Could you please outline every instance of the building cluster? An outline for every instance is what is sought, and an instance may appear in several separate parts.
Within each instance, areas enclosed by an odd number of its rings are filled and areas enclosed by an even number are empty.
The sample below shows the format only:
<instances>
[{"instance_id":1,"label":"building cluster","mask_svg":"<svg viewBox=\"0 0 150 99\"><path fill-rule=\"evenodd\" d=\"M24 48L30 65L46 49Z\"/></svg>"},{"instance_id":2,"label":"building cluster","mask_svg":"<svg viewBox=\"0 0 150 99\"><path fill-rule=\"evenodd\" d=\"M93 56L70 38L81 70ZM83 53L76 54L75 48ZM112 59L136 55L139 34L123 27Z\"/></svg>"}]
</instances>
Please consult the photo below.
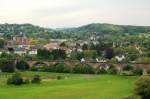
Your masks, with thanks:
<instances>
[{"instance_id":1,"label":"building cluster","mask_svg":"<svg viewBox=\"0 0 150 99\"><path fill-rule=\"evenodd\" d=\"M33 39L28 38L25 36L21 36L17 37L13 37L12 40L11 40L7 42L7 46L3 49L0 49L0 54L2 54L4 52L10 54L8 53L13 53L19 55L19 56L32 55L37 55L38 51L38 49L45 49L50 51L54 50L59 49L65 50L68 57L71 57L71 53L74 52L83 52L83 46L84 44L87 45L91 43L96 45L97 44L99 43L96 39L95 37L92 37L88 40L78 40L72 41L74 40L60 39L51 39L50 38L49 43L45 44L34 44L32 40ZM125 56L116 56L115 58L118 62L122 62L125 58ZM106 60L96 58L96 62L106 62ZM80 62L85 62L86 60L85 58L81 58ZM139 49L138 46L137 49Z\"/></svg>"},{"instance_id":2,"label":"building cluster","mask_svg":"<svg viewBox=\"0 0 150 99\"><path fill-rule=\"evenodd\" d=\"M28 55L36 55L39 48L40 49L46 49L50 51L57 49L61 49L65 50L68 56L69 57L72 51L77 51L81 52L83 51L82 49L82 45L84 44L88 44L88 42L83 40L73 41L69 41L65 39L51 39L48 41L50 42L44 45L45 44L33 44L32 39L30 39L25 36L20 36L22 37L18 36L20 37L13 37L12 40L11 40L7 42L7 46L3 49L0 49L0 54L4 52L7 53L13 53L21 56Z\"/></svg>"}]
</instances>

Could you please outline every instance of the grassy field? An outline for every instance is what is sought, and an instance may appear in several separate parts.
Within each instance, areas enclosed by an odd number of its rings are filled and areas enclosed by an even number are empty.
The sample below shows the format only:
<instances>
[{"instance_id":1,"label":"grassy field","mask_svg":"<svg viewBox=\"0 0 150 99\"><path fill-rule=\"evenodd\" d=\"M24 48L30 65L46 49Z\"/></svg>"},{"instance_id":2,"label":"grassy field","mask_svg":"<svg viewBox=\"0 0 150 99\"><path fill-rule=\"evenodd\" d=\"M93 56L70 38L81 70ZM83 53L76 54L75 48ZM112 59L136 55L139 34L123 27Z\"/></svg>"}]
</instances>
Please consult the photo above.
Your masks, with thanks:
<instances>
[{"instance_id":1,"label":"grassy field","mask_svg":"<svg viewBox=\"0 0 150 99\"><path fill-rule=\"evenodd\" d=\"M1 73L0 78L0 99L122 99L122 97L126 96L131 95L134 87L134 83L138 77L130 76L126 76L106 75L97 75L99 76L93 75L85 75L67 74L47 73L23 72L22 75L29 77L33 76L35 74L40 74L44 79L41 84L30 84L18 86L9 86L5 84L4 84L6 79ZM55 77L59 75L63 75L62 76L67 79L60 80L56 80Z\"/></svg>"}]
</instances>

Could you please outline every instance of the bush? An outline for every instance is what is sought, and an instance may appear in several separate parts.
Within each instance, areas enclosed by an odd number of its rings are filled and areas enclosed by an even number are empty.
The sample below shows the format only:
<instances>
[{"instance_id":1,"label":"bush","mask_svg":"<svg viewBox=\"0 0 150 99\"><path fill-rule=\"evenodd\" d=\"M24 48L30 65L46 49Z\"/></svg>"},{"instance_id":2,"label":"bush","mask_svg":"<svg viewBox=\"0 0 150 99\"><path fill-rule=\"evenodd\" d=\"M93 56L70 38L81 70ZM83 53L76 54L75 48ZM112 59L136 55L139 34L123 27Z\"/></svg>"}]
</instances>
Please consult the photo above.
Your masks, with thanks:
<instances>
[{"instance_id":1,"label":"bush","mask_svg":"<svg viewBox=\"0 0 150 99\"><path fill-rule=\"evenodd\" d=\"M28 79L24 79L24 84L29 84L30 82L30 80Z\"/></svg>"},{"instance_id":2,"label":"bush","mask_svg":"<svg viewBox=\"0 0 150 99\"><path fill-rule=\"evenodd\" d=\"M143 74L143 70L140 68L134 68L129 66L131 65L129 65L125 67L121 73L123 75L129 76L138 75L142 75Z\"/></svg>"},{"instance_id":3,"label":"bush","mask_svg":"<svg viewBox=\"0 0 150 99\"><path fill-rule=\"evenodd\" d=\"M149 99L150 95L150 77L148 76L143 76L139 78L136 83L135 93L140 96L141 96L142 99Z\"/></svg>"},{"instance_id":4,"label":"bush","mask_svg":"<svg viewBox=\"0 0 150 99\"><path fill-rule=\"evenodd\" d=\"M133 71L134 74L137 75L142 75L143 74L143 70L140 68L135 68Z\"/></svg>"},{"instance_id":5,"label":"bush","mask_svg":"<svg viewBox=\"0 0 150 99\"><path fill-rule=\"evenodd\" d=\"M35 66L33 66L29 69L32 71L38 71L38 68Z\"/></svg>"},{"instance_id":6,"label":"bush","mask_svg":"<svg viewBox=\"0 0 150 99\"><path fill-rule=\"evenodd\" d=\"M88 74L94 74L95 72L94 68L88 65L84 64L80 64L76 65L73 69L74 74L75 73Z\"/></svg>"},{"instance_id":7,"label":"bush","mask_svg":"<svg viewBox=\"0 0 150 99\"><path fill-rule=\"evenodd\" d=\"M39 75L34 75L32 79L32 83L40 83L41 81L41 79Z\"/></svg>"},{"instance_id":8,"label":"bush","mask_svg":"<svg viewBox=\"0 0 150 99\"><path fill-rule=\"evenodd\" d=\"M24 70L22 71L27 70L29 69L29 64L26 62L22 60L20 62L19 60L16 64L16 68L20 70Z\"/></svg>"},{"instance_id":9,"label":"bush","mask_svg":"<svg viewBox=\"0 0 150 99\"><path fill-rule=\"evenodd\" d=\"M2 59L1 61L0 59L0 68L2 72L7 72L11 73L15 71L15 69L14 62L12 61L10 61L6 59Z\"/></svg>"},{"instance_id":10,"label":"bush","mask_svg":"<svg viewBox=\"0 0 150 99\"><path fill-rule=\"evenodd\" d=\"M23 84L23 79L20 75L19 73L15 73L11 78L8 78L7 83L8 84L20 85Z\"/></svg>"},{"instance_id":11,"label":"bush","mask_svg":"<svg viewBox=\"0 0 150 99\"><path fill-rule=\"evenodd\" d=\"M150 63L150 57L145 57L141 58L139 62L148 63Z\"/></svg>"},{"instance_id":12,"label":"bush","mask_svg":"<svg viewBox=\"0 0 150 99\"><path fill-rule=\"evenodd\" d=\"M47 66L35 66L31 67L31 71L37 71L48 72L52 72L65 73L70 73L71 71L71 70L70 66L69 66L64 63L56 63L58 64Z\"/></svg>"},{"instance_id":13,"label":"bush","mask_svg":"<svg viewBox=\"0 0 150 99\"><path fill-rule=\"evenodd\" d=\"M110 65L109 67L102 66L100 69L99 66L96 70L96 74L117 74L117 70L114 65Z\"/></svg>"},{"instance_id":14,"label":"bush","mask_svg":"<svg viewBox=\"0 0 150 99\"><path fill-rule=\"evenodd\" d=\"M133 70L133 66L132 66L128 64L129 65L125 65L123 68L123 71L132 71Z\"/></svg>"},{"instance_id":15,"label":"bush","mask_svg":"<svg viewBox=\"0 0 150 99\"><path fill-rule=\"evenodd\" d=\"M150 69L149 70L148 68L147 73L150 74Z\"/></svg>"},{"instance_id":16,"label":"bush","mask_svg":"<svg viewBox=\"0 0 150 99\"><path fill-rule=\"evenodd\" d=\"M61 80L62 78L62 76L57 76L57 80Z\"/></svg>"},{"instance_id":17,"label":"bush","mask_svg":"<svg viewBox=\"0 0 150 99\"><path fill-rule=\"evenodd\" d=\"M134 61L139 57L138 54L129 54L128 57L129 62L130 61Z\"/></svg>"},{"instance_id":18,"label":"bush","mask_svg":"<svg viewBox=\"0 0 150 99\"><path fill-rule=\"evenodd\" d=\"M32 71L38 71L43 72L47 71L48 66L42 66L44 65L40 66L33 66L29 69Z\"/></svg>"},{"instance_id":19,"label":"bush","mask_svg":"<svg viewBox=\"0 0 150 99\"><path fill-rule=\"evenodd\" d=\"M128 66L127 64L124 68L123 66L123 70L122 75L142 75L143 74L143 70L140 68L135 68L132 66L128 64Z\"/></svg>"},{"instance_id":20,"label":"bush","mask_svg":"<svg viewBox=\"0 0 150 99\"><path fill-rule=\"evenodd\" d=\"M107 74L108 73L106 69L104 68L98 68L96 72L98 74Z\"/></svg>"},{"instance_id":21,"label":"bush","mask_svg":"<svg viewBox=\"0 0 150 99\"><path fill-rule=\"evenodd\" d=\"M60 73L70 73L71 72L71 68L67 65L63 63L57 63L59 64L55 64L54 71Z\"/></svg>"},{"instance_id":22,"label":"bush","mask_svg":"<svg viewBox=\"0 0 150 99\"><path fill-rule=\"evenodd\" d=\"M117 68L116 70L115 66L111 65L113 66L110 66L108 70L108 74L117 74Z\"/></svg>"},{"instance_id":23,"label":"bush","mask_svg":"<svg viewBox=\"0 0 150 99\"><path fill-rule=\"evenodd\" d=\"M131 71L123 71L122 70L121 75L128 76L133 76L135 74Z\"/></svg>"},{"instance_id":24,"label":"bush","mask_svg":"<svg viewBox=\"0 0 150 99\"><path fill-rule=\"evenodd\" d=\"M49 65L51 66L47 66L45 69L46 72L55 72L55 65Z\"/></svg>"}]
</instances>

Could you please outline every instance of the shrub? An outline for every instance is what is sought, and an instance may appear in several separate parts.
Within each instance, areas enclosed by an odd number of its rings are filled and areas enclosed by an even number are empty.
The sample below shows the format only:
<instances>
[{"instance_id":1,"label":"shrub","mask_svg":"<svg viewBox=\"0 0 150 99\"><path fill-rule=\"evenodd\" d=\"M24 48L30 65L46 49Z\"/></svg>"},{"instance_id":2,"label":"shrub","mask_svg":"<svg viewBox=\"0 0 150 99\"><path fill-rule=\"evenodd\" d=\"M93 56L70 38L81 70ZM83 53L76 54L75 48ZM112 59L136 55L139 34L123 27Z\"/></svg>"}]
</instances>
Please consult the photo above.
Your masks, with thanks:
<instances>
[{"instance_id":1,"label":"shrub","mask_svg":"<svg viewBox=\"0 0 150 99\"><path fill-rule=\"evenodd\" d=\"M15 73L11 78L8 78L7 83L8 84L20 85L23 84L23 79L19 73Z\"/></svg>"},{"instance_id":2,"label":"shrub","mask_svg":"<svg viewBox=\"0 0 150 99\"><path fill-rule=\"evenodd\" d=\"M117 63L118 62L116 58L111 58L113 59L109 60L109 62L113 63Z\"/></svg>"},{"instance_id":3,"label":"shrub","mask_svg":"<svg viewBox=\"0 0 150 99\"><path fill-rule=\"evenodd\" d=\"M128 76L133 76L135 74L131 71L123 71L122 70L121 75Z\"/></svg>"},{"instance_id":4,"label":"shrub","mask_svg":"<svg viewBox=\"0 0 150 99\"><path fill-rule=\"evenodd\" d=\"M55 66L53 65L49 65L51 66L47 66L45 69L46 72L55 72Z\"/></svg>"},{"instance_id":5,"label":"shrub","mask_svg":"<svg viewBox=\"0 0 150 99\"><path fill-rule=\"evenodd\" d=\"M19 60L16 64L16 68L20 70L24 70L22 71L27 70L29 69L29 64L26 62L22 60L20 62Z\"/></svg>"},{"instance_id":6,"label":"shrub","mask_svg":"<svg viewBox=\"0 0 150 99\"><path fill-rule=\"evenodd\" d=\"M46 72L48 71L48 67L50 67L44 64L39 64L41 65L35 65L30 68L31 71L35 71Z\"/></svg>"},{"instance_id":7,"label":"shrub","mask_svg":"<svg viewBox=\"0 0 150 99\"><path fill-rule=\"evenodd\" d=\"M106 69L104 68L98 68L96 72L98 74L107 74L108 73Z\"/></svg>"},{"instance_id":8,"label":"shrub","mask_svg":"<svg viewBox=\"0 0 150 99\"><path fill-rule=\"evenodd\" d=\"M62 76L57 76L57 80L61 80L62 78Z\"/></svg>"},{"instance_id":9,"label":"shrub","mask_svg":"<svg viewBox=\"0 0 150 99\"><path fill-rule=\"evenodd\" d=\"M129 71L133 70L133 66L132 66L128 64L123 67L123 71Z\"/></svg>"},{"instance_id":10,"label":"shrub","mask_svg":"<svg viewBox=\"0 0 150 99\"><path fill-rule=\"evenodd\" d=\"M134 61L138 58L138 54L129 54L128 57L129 62L130 61Z\"/></svg>"},{"instance_id":11,"label":"shrub","mask_svg":"<svg viewBox=\"0 0 150 99\"><path fill-rule=\"evenodd\" d=\"M150 74L150 69L146 72L149 74Z\"/></svg>"},{"instance_id":12,"label":"shrub","mask_svg":"<svg viewBox=\"0 0 150 99\"><path fill-rule=\"evenodd\" d=\"M99 68L99 66L96 70L96 73L99 74L117 74L117 70L114 65L110 65L110 66L105 67L107 66L103 66Z\"/></svg>"},{"instance_id":13,"label":"shrub","mask_svg":"<svg viewBox=\"0 0 150 99\"><path fill-rule=\"evenodd\" d=\"M40 66L33 66L29 69L32 71L38 71L43 72L47 71L48 66L42 66L44 65Z\"/></svg>"},{"instance_id":14,"label":"shrub","mask_svg":"<svg viewBox=\"0 0 150 99\"><path fill-rule=\"evenodd\" d=\"M33 66L29 69L32 71L38 71L38 69L34 66Z\"/></svg>"},{"instance_id":15,"label":"shrub","mask_svg":"<svg viewBox=\"0 0 150 99\"><path fill-rule=\"evenodd\" d=\"M55 64L54 69L55 72L62 73L70 73L71 72L71 68L67 65L63 63L57 63L59 64Z\"/></svg>"},{"instance_id":16,"label":"shrub","mask_svg":"<svg viewBox=\"0 0 150 99\"><path fill-rule=\"evenodd\" d=\"M7 81L8 86L9 85L12 84L13 80L12 82L12 78L8 78Z\"/></svg>"},{"instance_id":17,"label":"shrub","mask_svg":"<svg viewBox=\"0 0 150 99\"><path fill-rule=\"evenodd\" d=\"M132 66L128 64L128 66L127 64L124 68L123 66L123 70L122 75L142 75L143 74L143 70L140 68L135 68Z\"/></svg>"},{"instance_id":18,"label":"shrub","mask_svg":"<svg viewBox=\"0 0 150 99\"><path fill-rule=\"evenodd\" d=\"M15 69L14 62L12 61L10 61L6 59L2 59L1 61L0 59L0 68L2 72L10 72L11 73L15 71Z\"/></svg>"},{"instance_id":19,"label":"shrub","mask_svg":"<svg viewBox=\"0 0 150 99\"><path fill-rule=\"evenodd\" d=\"M142 75L143 74L143 70L140 68L135 68L132 72L136 75Z\"/></svg>"},{"instance_id":20,"label":"shrub","mask_svg":"<svg viewBox=\"0 0 150 99\"><path fill-rule=\"evenodd\" d=\"M30 80L26 78L25 80L24 78L24 84L29 84L30 82Z\"/></svg>"},{"instance_id":21,"label":"shrub","mask_svg":"<svg viewBox=\"0 0 150 99\"><path fill-rule=\"evenodd\" d=\"M149 99L150 95L150 77L148 76L143 76L139 78L136 83L135 93L140 96L141 96L142 99Z\"/></svg>"},{"instance_id":22,"label":"shrub","mask_svg":"<svg viewBox=\"0 0 150 99\"><path fill-rule=\"evenodd\" d=\"M58 64L47 66L35 66L31 67L31 71L37 71L48 72L52 72L65 73L70 73L71 71L71 70L70 66L69 66L64 63L56 63Z\"/></svg>"},{"instance_id":23,"label":"shrub","mask_svg":"<svg viewBox=\"0 0 150 99\"><path fill-rule=\"evenodd\" d=\"M114 65L113 65L109 67L108 72L110 74L117 74L117 70Z\"/></svg>"},{"instance_id":24,"label":"shrub","mask_svg":"<svg viewBox=\"0 0 150 99\"><path fill-rule=\"evenodd\" d=\"M73 69L74 74L75 73L88 74L94 74L95 72L94 68L88 65L84 64L80 64L76 65Z\"/></svg>"},{"instance_id":25,"label":"shrub","mask_svg":"<svg viewBox=\"0 0 150 99\"><path fill-rule=\"evenodd\" d=\"M40 83L41 81L41 79L39 75L34 75L32 79L32 83Z\"/></svg>"},{"instance_id":26,"label":"shrub","mask_svg":"<svg viewBox=\"0 0 150 99\"><path fill-rule=\"evenodd\" d=\"M144 57L140 59L140 62L146 63L150 63L150 57Z\"/></svg>"}]
</instances>

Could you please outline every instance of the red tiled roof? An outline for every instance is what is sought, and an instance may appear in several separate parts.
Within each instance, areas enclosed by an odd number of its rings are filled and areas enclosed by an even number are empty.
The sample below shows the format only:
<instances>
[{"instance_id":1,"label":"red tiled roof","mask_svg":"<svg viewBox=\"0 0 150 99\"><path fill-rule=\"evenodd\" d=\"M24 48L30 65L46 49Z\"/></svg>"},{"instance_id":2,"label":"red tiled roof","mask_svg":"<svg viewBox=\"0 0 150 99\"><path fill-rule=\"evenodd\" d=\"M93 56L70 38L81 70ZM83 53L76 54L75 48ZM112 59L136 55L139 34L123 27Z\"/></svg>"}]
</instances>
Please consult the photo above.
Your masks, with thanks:
<instances>
[{"instance_id":1,"label":"red tiled roof","mask_svg":"<svg viewBox=\"0 0 150 99\"><path fill-rule=\"evenodd\" d=\"M16 44L19 45L31 45L31 40L22 38L18 38L16 41Z\"/></svg>"},{"instance_id":2,"label":"red tiled roof","mask_svg":"<svg viewBox=\"0 0 150 99\"><path fill-rule=\"evenodd\" d=\"M59 44L57 43L51 43L44 45L44 49L45 48L48 50L54 49L58 49L59 48Z\"/></svg>"}]
</instances>

